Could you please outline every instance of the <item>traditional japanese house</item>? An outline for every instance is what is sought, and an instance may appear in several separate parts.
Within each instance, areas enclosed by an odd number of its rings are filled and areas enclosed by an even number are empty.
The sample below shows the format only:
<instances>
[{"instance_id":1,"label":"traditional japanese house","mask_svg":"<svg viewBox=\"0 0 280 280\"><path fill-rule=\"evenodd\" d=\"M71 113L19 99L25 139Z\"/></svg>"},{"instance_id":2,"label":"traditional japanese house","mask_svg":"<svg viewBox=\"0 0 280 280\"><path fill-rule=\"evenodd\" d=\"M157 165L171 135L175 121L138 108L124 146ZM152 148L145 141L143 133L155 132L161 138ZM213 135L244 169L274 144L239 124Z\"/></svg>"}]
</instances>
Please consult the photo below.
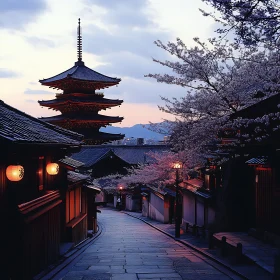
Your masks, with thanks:
<instances>
[{"instance_id":1,"label":"traditional japanese house","mask_svg":"<svg viewBox=\"0 0 280 280\"><path fill-rule=\"evenodd\" d=\"M89 68L85 64L82 60L82 40L80 23L79 19L77 44L78 60L71 68L59 74L47 79L39 80L42 85L61 90L63 92L56 95L56 99L44 101L38 101L40 105L62 113L56 116L41 118L42 120L77 132L84 135L84 140L86 144L100 144L111 141L123 139L124 135L120 134L112 134L98 131L101 127L105 127L113 123L121 122L124 118L120 117L106 116L98 113L101 110L105 110L112 107L121 105L123 101L104 98L104 94L96 91L113 86L118 85L121 80L117 78L108 77Z\"/></svg>"},{"instance_id":2,"label":"traditional japanese house","mask_svg":"<svg viewBox=\"0 0 280 280\"><path fill-rule=\"evenodd\" d=\"M207 229L215 220L215 208L213 196L205 187L205 181L198 178L192 178L194 179L185 180L178 185L179 201L178 209L179 218L182 229L187 230L195 227L197 229ZM159 221L165 223L175 223L176 203L176 187L173 185L169 185L160 190L151 186L147 186L142 189L142 215Z\"/></svg>"},{"instance_id":3,"label":"traditional japanese house","mask_svg":"<svg viewBox=\"0 0 280 280\"><path fill-rule=\"evenodd\" d=\"M63 240L63 229L65 225L63 206L64 202L63 193L68 189L67 172L58 162L64 156L80 149L82 135L49 124L28 115L0 101L0 148L1 152L0 163L0 216L1 220L0 243L1 264L0 279L31 279L36 274L58 259L60 254L60 245Z\"/></svg>"},{"instance_id":4,"label":"traditional japanese house","mask_svg":"<svg viewBox=\"0 0 280 280\"><path fill-rule=\"evenodd\" d=\"M280 224L278 220L278 214L280 210L280 181L279 177L280 171L280 148L279 144L280 136L279 127L280 123L279 116L279 112L280 94L277 94L244 109L232 115L232 118L239 118L251 120L248 125L240 128L239 135L249 134L252 140L248 141L238 138L240 143L234 147L229 148L225 148L229 158L228 162L221 167L222 184L217 201L220 214L223 213L224 218L218 221L228 221L225 229L234 230L247 230L250 228L254 228L262 234L265 232L270 232L280 234ZM266 121L260 122L254 122L255 118L261 118ZM219 148L222 150L224 145Z\"/></svg>"},{"instance_id":5,"label":"traditional japanese house","mask_svg":"<svg viewBox=\"0 0 280 280\"><path fill-rule=\"evenodd\" d=\"M87 181L90 177L73 171L67 171L68 188L65 192L65 222L64 241L76 245L86 239L87 235L88 228L87 221L88 208L87 199Z\"/></svg>"},{"instance_id":6,"label":"traditional japanese house","mask_svg":"<svg viewBox=\"0 0 280 280\"><path fill-rule=\"evenodd\" d=\"M122 174L126 174L128 167L136 166L139 164L148 163L152 160L146 153L153 152L162 152L167 151L171 148L166 145L92 145L84 145L79 152L72 154L71 159L83 163L83 165L78 169L82 172L89 171L94 178L102 177L111 174L117 173Z\"/></svg>"},{"instance_id":7,"label":"traditional japanese house","mask_svg":"<svg viewBox=\"0 0 280 280\"><path fill-rule=\"evenodd\" d=\"M123 175L127 174L129 168L134 167L140 164L149 163L152 159L146 154L152 151L160 153L171 149L166 145L95 145L93 146L87 145L82 147L80 151L72 155L71 159L84 163L79 169L80 172L90 173L93 178L98 178L113 174L118 174ZM132 193L130 193L126 190L122 190L122 196L123 206L130 210L137 209L141 209L141 198L140 191L136 190ZM97 197L97 201L114 203L115 206L119 193L117 192L107 192L105 189L106 185L110 185L110 179L100 179L100 185L104 185L104 189Z\"/></svg>"},{"instance_id":8,"label":"traditional japanese house","mask_svg":"<svg viewBox=\"0 0 280 280\"><path fill-rule=\"evenodd\" d=\"M69 170L67 178L68 180L68 189L64 192L65 198L65 215L66 229L64 233L65 234L66 248L70 246L75 245L80 242L84 240L89 234L97 232L97 211L96 195L99 194L101 190L96 187L91 185L90 180L90 176L78 172L74 172L74 170L77 171L85 164L66 156L65 158L60 160L61 165L62 164Z\"/></svg>"}]
</instances>

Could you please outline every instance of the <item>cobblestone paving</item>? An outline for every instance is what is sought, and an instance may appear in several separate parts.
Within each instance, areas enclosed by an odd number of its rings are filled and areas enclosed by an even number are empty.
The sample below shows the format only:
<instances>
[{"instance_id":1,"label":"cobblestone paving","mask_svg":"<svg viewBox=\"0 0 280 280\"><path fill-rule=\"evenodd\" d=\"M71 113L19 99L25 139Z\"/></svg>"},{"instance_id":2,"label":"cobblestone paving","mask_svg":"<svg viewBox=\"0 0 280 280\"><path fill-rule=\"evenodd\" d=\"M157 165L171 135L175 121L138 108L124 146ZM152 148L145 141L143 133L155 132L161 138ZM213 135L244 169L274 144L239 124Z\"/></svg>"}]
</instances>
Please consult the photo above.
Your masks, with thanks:
<instances>
[{"instance_id":1,"label":"cobblestone paving","mask_svg":"<svg viewBox=\"0 0 280 280\"><path fill-rule=\"evenodd\" d=\"M158 280L177 280L181 279L192 280L221 280L232 279L207 263L201 258L194 254L192 250L177 242L139 220L122 213L104 208L99 216L99 220L102 226L102 234L71 264L62 271L55 279L72 280L145 280L149 279Z\"/></svg>"}]
</instances>

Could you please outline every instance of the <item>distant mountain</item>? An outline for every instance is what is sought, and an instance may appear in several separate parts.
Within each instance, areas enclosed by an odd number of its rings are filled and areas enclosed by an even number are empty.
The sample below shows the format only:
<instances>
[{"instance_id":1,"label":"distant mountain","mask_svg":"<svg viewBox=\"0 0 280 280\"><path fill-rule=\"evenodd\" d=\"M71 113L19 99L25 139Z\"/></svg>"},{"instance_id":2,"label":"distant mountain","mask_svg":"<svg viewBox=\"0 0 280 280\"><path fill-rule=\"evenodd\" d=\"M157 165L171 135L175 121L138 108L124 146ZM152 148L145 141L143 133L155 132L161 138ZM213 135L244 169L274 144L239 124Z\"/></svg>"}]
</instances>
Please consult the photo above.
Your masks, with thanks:
<instances>
[{"instance_id":1,"label":"distant mountain","mask_svg":"<svg viewBox=\"0 0 280 280\"><path fill-rule=\"evenodd\" d=\"M150 126L148 125L137 124L131 127L118 127L110 126L101 129L102 132L113 133L117 133L125 134L125 137L128 138L133 138L131 137L137 138L141 138L159 140L163 140L164 135L154 132L144 127L145 126Z\"/></svg>"}]
</instances>

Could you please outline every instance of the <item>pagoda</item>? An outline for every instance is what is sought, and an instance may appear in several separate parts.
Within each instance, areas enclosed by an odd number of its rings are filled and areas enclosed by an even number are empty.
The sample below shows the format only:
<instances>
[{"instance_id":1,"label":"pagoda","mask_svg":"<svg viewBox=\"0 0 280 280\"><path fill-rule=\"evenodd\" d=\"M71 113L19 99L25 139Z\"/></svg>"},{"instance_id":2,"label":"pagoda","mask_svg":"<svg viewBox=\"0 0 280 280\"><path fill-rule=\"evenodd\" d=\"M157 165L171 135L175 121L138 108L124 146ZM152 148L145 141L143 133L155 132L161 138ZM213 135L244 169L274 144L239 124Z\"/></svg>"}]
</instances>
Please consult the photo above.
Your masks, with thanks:
<instances>
[{"instance_id":1,"label":"pagoda","mask_svg":"<svg viewBox=\"0 0 280 280\"><path fill-rule=\"evenodd\" d=\"M41 120L66 128L84 135L85 144L100 144L116 140L124 139L124 134L113 134L100 132L99 129L113 123L121 122L124 118L118 117L107 116L99 114L99 110L105 110L112 107L121 105L123 100L105 99L103 93L97 92L98 90L118 85L121 79L109 77L95 71L85 66L85 64L82 60L82 42L80 18L78 22L77 43L77 52L78 60L73 67L57 75L47 79L39 80L42 85L52 88L62 90L62 93L56 94L56 98L52 100L42 101L38 101L40 105L56 111L60 111L60 115L49 117L43 117Z\"/></svg>"}]
</instances>

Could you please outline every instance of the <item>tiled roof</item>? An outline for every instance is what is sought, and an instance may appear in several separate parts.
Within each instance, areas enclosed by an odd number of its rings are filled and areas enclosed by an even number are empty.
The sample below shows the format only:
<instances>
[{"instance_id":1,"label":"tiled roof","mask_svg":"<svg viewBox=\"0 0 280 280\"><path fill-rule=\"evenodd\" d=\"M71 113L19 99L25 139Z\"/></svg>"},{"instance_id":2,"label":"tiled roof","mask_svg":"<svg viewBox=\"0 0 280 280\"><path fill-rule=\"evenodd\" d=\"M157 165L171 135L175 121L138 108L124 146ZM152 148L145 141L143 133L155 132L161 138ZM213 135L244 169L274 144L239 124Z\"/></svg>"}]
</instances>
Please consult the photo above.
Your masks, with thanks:
<instances>
[{"instance_id":1,"label":"tiled roof","mask_svg":"<svg viewBox=\"0 0 280 280\"><path fill-rule=\"evenodd\" d=\"M88 175L86 175L72 171L68 171L67 174L67 180L72 183L81 182L79 181L84 181L90 178L90 176Z\"/></svg>"},{"instance_id":2,"label":"tiled roof","mask_svg":"<svg viewBox=\"0 0 280 280\"><path fill-rule=\"evenodd\" d=\"M262 157L258 158L253 158L245 162L248 164L251 165L265 165L267 162L267 158L265 157Z\"/></svg>"},{"instance_id":3,"label":"tiled roof","mask_svg":"<svg viewBox=\"0 0 280 280\"><path fill-rule=\"evenodd\" d=\"M130 164L134 164L149 163L153 160L146 154L151 151L160 153L169 150L169 147L165 145L147 145L140 146L111 145L97 145L95 146L83 146L79 152L72 155L71 157L76 160L83 162L85 165L85 167L89 167L93 165L102 158L105 157L108 152L111 151L117 156L126 162Z\"/></svg>"},{"instance_id":4,"label":"tiled roof","mask_svg":"<svg viewBox=\"0 0 280 280\"><path fill-rule=\"evenodd\" d=\"M209 193L203 192L197 190L195 193L196 194L199 196L200 196L207 199L207 198L211 198L213 196Z\"/></svg>"},{"instance_id":5,"label":"tiled roof","mask_svg":"<svg viewBox=\"0 0 280 280\"><path fill-rule=\"evenodd\" d=\"M137 146L114 146L113 150L116 155L125 161L130 164L137 164L150 163L154 160L146 154L152 152L156 152L161 153L169 150L169 147L165 145L145 145L141 146L135 145Z\"/></svg>"},{"instance_id":6,"label":"tiled roof","mask_svg":"<svg viewBox=\"0 0 280 280\"><path fill-rule=\"evenodd\" d=\"M232 119L233 118L241 117L250 118L254 118L267 114L274 112L278 112L279 110L278 105L280 101L280 94L278 93L274 95L264 99L254 104L240 110L235 113L231 114Z\"/></svg>"},{"instance_id":7,"label":"tiled roof","mask_svg":"<svg viewBox=\"0 0 280 280\"><path fill-rule=\"evenodd\" d=\"M209 192L205 191L204 192L202 188L203 186L203 181L199 179L195 178L193 179L192 179L185 181L179 185L182 187L182 190L187 190L199 196L208 199L206 198L211 198L212 196Z\"/></svg>"},{"instance_id":8,"label":"tiled roof","mask_svg":"<svg viewBox=\"0 0 280 280\"><path fill-rule=\"evenodd\" d=\"M165 187L163 190L169 195L173 197L176 197L176 192L172 190L168 189L170 188Z\"/></svg>"},{"instance_id":9,"label":"tiled roof","mask_svg":"<svg viewBox=\"0 0 280 280\"><path fill-rule=\"evenodd\" d=\"M66 156L65 158L60 160L60 162L61 162L69 166L76 168L78 168L84 165L85 164L81 162L73 159L69 157Z\"/></svg>"},{"instance_id":10,"label":"tiled roof","mask_svg":"<svg viewBox=\"0 0 280 280\"><path fill-rule=\"evenodd\" d=\"M157 196L162 199L164 199L164 196L168 194L167 193L165 190L160 190L159 188L151 186L148 186L151 191Z\"/></svg>"},{"instance_id":11,"label":"tiled roof","mask_svg":"<svg viewBox=\"0 0 280 280\"><path fill-rule=\"evenodd\" d=\"M79 63L75 63L75 65L69 69L57 75L47 79L40 80L41 84L45 84L58 81L63 79L70 78L87 81L98 82L111 83L115 84L120 82L121 80L117 78L114 78L106 76L91 69L85 66L83 62L77 62Z\"/></svg>"},{"instance_id":12,"label":"tiled roof","mask_svg":"<svg viewBox=\"0 0 280 280\"><path fill-rule=\"evenodd\" d=\"M80 151L80 152L74 154L70 157L81 162L83 162L85 167L89 167L93 165L97 162L110 151L110 148L103 147L99 147L98 149L91 148L86 146L83 146Z\"/></svg>"},{"instance_id":13,"label":"tiled roof","mask_svg":"<svg viewBox=\"0 0 280 280\"><path fill-rule=\"evenodd\" d=\"M26 114L6 104L0 100L0 138L16 143L48 144L61 145L80 145L83 136L77 133L64 129L42 121L36 118Z\"/></svg>"}]
</instances>

